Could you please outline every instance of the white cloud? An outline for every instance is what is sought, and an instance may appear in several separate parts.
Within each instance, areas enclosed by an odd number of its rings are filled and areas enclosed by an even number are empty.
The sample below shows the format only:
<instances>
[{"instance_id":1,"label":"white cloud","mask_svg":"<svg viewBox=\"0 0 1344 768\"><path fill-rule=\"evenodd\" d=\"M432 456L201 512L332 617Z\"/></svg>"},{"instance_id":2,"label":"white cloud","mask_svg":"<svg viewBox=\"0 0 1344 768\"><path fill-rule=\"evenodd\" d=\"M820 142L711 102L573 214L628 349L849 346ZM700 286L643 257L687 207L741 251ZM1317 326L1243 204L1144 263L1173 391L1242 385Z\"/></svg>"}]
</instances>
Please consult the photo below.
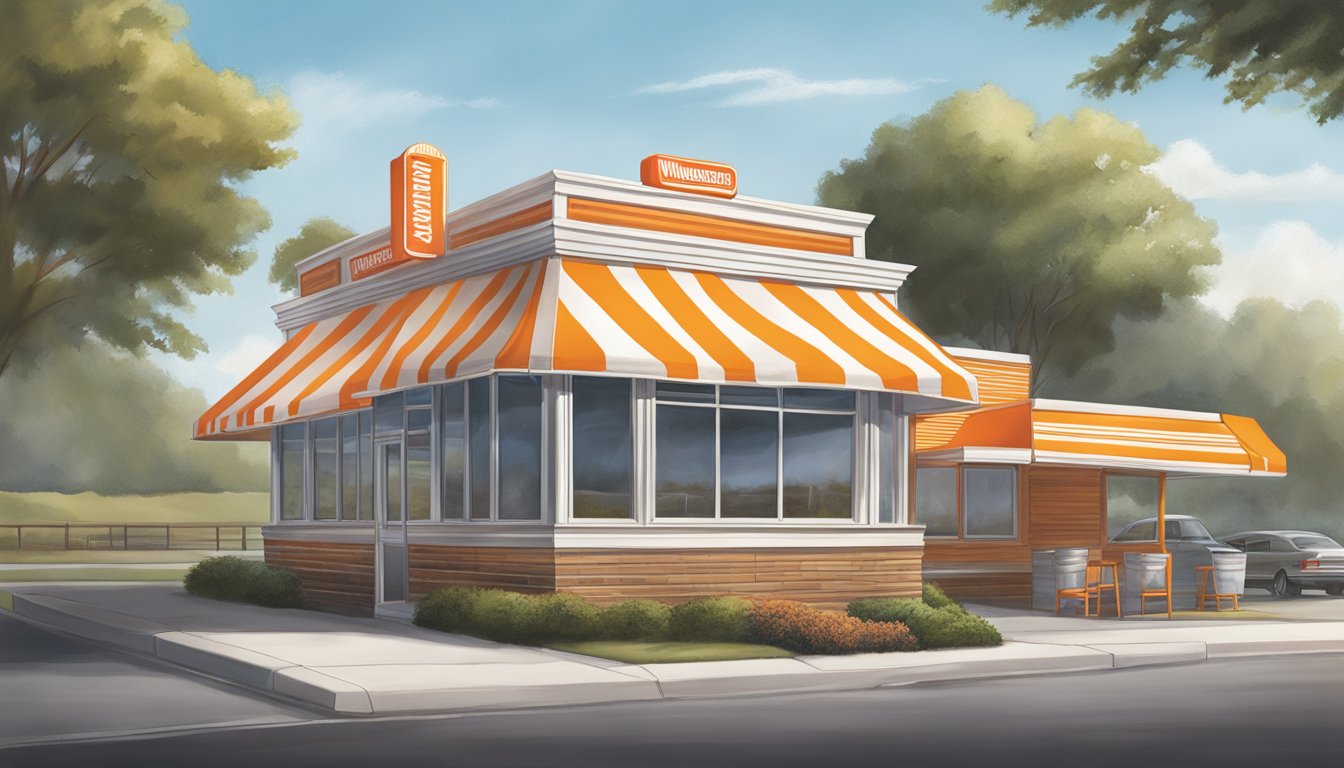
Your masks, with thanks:
<instances>
[{"instance_id":1,"label":"white cloud","mask_svg":"<svg viewBox=\"0 0 1344 768\"><path fill-rule=\"evenodd\" d=\"M1194 140L1184 139L1171 144L1160 159L1144 169L1188 199L1234 200L1270 202L1315 202L1344 200L1344 176L1317 163L1306 168L1277 175L1270 175L1254 171L1234 172L1218 162L1204 146Z\"/></svg>"},{"instance_id":2,"label":"white cloud","mask_svg":"<svg viewBox=\"0 0 1344 768\"><path fill-rule=\"evenodd\" d=\"M1262 229L1252 242L1238 246L1220 242L1224 254L1223 263L1213 272L1214 284L1202 301L1224 315L1230 315L1242 300L1255 297L1270 297L1297 308L1313 300L1324 299L1339 302L1344 293L1344 243L1330 243L1304 221L1278 220Z\"/></svg>"},{"instance_id":3,"label":"white cloud","mask_svg":"<svg viewBox=\"0 0 1344 768\"><path fill-rule=\"evenodd\" d=\"M391 120L412 120L434 111L453 108L488 109L500 106L500 101L493 97L466 99L453 99L409 89L390 88L380 89L363 80L342 73L305 70L293 76L288 82L285 89L303 119L301 131L320 130L324 132L366 127Z\"/></svg>"},{"instance_id":4,"label":"white cloud","mask_svg":"<svg viewBox=\"0 0 1344 768\"><path fill-rule=\"evenodd\" d=\"M661 94L733 86L749 86L711 102L721 107L753 106L805 100L826 96L863 96L905 93L917 89L921 84L891 79L876 79L804 80L791 71L777 68L758 68L717 72L683 81L672 81L642 87L635 93L648 94Z\"/></svg>"}]
</instances>

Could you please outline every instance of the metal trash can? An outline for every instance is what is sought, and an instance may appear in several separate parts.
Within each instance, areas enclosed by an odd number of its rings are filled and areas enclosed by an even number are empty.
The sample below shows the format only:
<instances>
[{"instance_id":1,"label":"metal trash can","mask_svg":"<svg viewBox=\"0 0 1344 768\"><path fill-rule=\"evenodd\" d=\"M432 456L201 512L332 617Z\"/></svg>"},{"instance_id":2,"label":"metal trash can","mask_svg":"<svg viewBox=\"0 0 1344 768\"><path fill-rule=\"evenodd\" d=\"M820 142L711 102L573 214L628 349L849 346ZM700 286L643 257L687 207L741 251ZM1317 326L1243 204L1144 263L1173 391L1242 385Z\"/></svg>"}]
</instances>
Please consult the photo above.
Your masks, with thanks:
<instances>
[{"instance_id":1,"label":"metal trash can","mask_svg":"<svg viewBox=\"0 0 1344 768\"><path fill-rule=\"evenodd\" d=\"M1032 609L1054 611L1055 601L1054 549L1032 551Z\"/></svg>"},{"instance_id":2,"label":"metal trash can","mask_svg":"<svg viewBox=\"0 0 1344 768\"><path fill-rule=\"evenodd\" d=\"M1089 550L1085 548L1062 548L1054 550L1052 558L1055 590L1066 589L1078 589L1086 586L1087 566L1089 559ZM1069 602L1076 603L1082 602L1075 598L1066 598ZM1054 594L1051 598L1052 608L1054 601Z\"/></svg>"},{"instance_id":3,"label":"metal trash can","mask_svg":"<svg viewBox=\"0 0 1344 768\"><path fill-rule=\"evenodd\" d=\"M1163 553L1144 553L1126 552L1124 556L1124 580L1122 588L1122 603L1125 614L1140 612L1140 592L1146 590L1158 590L1166 588L1166 568L1170 555Z\"/></svg>"},{"instance_id":4,"label":"metal trash can","mask_svg":"<svg viewBox=\"0 0 1344 768\"><path fill-rule=\"evenodd\" d=\"M1214 569L1212 586L1214 593L1222 595L1244 595L1247 556L1244 552L1230 551L1211 551L1212 560Z\"/></svg>"}]
</instances>

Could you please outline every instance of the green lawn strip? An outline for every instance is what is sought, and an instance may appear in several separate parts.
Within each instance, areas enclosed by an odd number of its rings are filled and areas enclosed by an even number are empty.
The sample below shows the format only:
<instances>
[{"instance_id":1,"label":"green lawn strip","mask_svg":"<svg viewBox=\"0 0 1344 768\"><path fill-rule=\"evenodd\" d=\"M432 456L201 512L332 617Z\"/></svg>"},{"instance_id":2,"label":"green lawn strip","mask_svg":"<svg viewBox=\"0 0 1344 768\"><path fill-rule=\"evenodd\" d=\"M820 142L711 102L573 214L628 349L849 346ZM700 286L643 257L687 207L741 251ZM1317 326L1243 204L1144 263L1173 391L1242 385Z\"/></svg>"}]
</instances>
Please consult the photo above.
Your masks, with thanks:
<instances>
[{"instance_id":1,"label":"green lawn strip","mask_svg":"<svg viewBox=\"0 0 1344 768\"><path fill-rule=\"evenodd\" d=\"M264 524L269 518L269 494L265 492L176 493L153 495L104 496L93 493L66 494L47 492L14 492L0 491L0 519L9 524L24 523L80 522L97 523L149 523L192 522ZM0 529L0 536L8 533Z\"/></svg>"},{"instance_id":2,"label":"green lawn strip","mask_svg":"<svg viewBox=\"0 0 1344 768\"><path fill-rule=\"evenodd\" d=\"M106 550L25 550L21 551L0 550L0 564L61 564L68 563L101 564L182 563L194 563L206 558L227 554L223 552L195 549L110 551ZM245 556L259 560L263 556L259 541L254 549L250 549Z\"/></svg>"},{"instance_id":3,"label":"green lawn strip","mask_svg":"<svg viewBox=\"0 0 1344 768\"><path fill-rule=\"evenodd\" d=\"M741 643L653 642L619 641L588 641L572 643L557 643L549 646L557 650L608 659L632 664L719 661L765 658L785 658L795 656L791 652L771 646Z\"/></svg>"},{"instance_id":4,"label":"green lawn strip","mask_svg":"<svg viewBox=\"0 0 1344 768\"><path fill-rule=\"evenodd\" d=\"M13 601L12 594L6 591L0 590L0 610L13 611Z\"/></svg>"},{"instance_id":5,"label":"green lawn strip","mask_svg":"<svg viewBox=\"0 0 1344 768\"><path fill-rule=\"evenodd\" d=\"M62 582L85 581L121 581L180 582L188 570L184 568L174 569L102 568L92 566L87 568L0 570L0 582Z\"/></svg>"}]
</instances>

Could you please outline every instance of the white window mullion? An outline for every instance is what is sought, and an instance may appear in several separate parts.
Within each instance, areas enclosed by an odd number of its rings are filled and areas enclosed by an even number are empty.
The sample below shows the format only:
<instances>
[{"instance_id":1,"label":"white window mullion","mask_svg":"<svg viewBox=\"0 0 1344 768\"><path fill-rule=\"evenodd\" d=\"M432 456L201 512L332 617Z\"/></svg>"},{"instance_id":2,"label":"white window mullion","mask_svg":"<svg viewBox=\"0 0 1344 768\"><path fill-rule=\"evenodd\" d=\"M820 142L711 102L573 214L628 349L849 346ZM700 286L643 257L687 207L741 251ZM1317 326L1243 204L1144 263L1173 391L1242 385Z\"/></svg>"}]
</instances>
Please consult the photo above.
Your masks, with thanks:
<instances>
[{"instance_id":1,"label":"white window mullion","mask_svg":"<svg viewBox=\"0 0 1344 768\"><path fill-rule=\"evenodd\" d=\"M499 493L498 450L499 446L498 431L498 375L490 374L489 379L489 406L488 411L490 428L489 429L489 490L490 522L498 522L499 502Z\"/></svg>"}]
</instances>

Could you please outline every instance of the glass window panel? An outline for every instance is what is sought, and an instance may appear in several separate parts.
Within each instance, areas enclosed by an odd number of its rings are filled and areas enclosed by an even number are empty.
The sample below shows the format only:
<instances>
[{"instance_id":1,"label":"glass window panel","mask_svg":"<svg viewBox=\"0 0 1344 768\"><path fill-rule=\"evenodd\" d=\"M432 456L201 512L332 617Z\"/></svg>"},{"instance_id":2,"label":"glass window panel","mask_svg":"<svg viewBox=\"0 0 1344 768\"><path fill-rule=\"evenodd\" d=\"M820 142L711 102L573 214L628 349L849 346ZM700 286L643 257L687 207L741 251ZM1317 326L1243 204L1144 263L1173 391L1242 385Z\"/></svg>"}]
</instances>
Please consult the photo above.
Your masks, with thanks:
<instances>
[{"instance_id":1,"label":"glass window panel","mask_svg":"<svg viewBox=\"0 0 1344 768\"><path fill-rule=\"evenodd\" d=\"M721 386L719 394L721 405L742 405L751 406L778 407L779 401L779 390L774 388L742 386Z\"/></svg>"},{"instance_id":2,"label":"glass window panel","mask_svg":"<svg viewBox=\"0 0 1344 768\"><path fill-rule=\"evenodd\" d=\"M711 404L715 402L715 385L680 382L660 381L656 385L656 396L659 401L698 403Z\"/></svg>"},{"instance_id":3,"label":"glass window panel","mask_svg":"<svg viewBox=\"0 0 1344 768\"><path fill-rule=\"evenodd\" d=\"M1122 475L1108 475L1106 479L1107 503L1106 509L1108 538L1115 536L1128 525L1142 519L1157 516L1158 506L1158 478L1150 476Z\"/></svg>"},{"instance_id":4,"label":"glass window panel","mask_svg":"<svg viewBox=\"0 0 1344 768\"><path fill-rule=\"evenodd\" d=\"M423 406L432 405L432 387L415 388L404 392L406 406L414 406L421 405Z\"/></svg>"},{"instance_id":5,"label":"glass window panel","mask_svg":"<svg viewBox=\"0 0 1344 768\"><path fill-rule=\"evenodd\" d=\"M464 399L465 385L460 382L444 386L442 395L441 460L443 483L441 503L444 519L460 520L463 516L466 456L466 441Z\"/></svg>"},{"instance_id":6,"label":"glass window panel","mask_svg":"<svg viewBox=\"0 0 1344 768\"><path fill-rule=\"evenodd\" d=\"M778 514L778 452L779 412L748 411L724 409L720 413L720 517L776 518Z\"/></svg>"},{"instance_id":7,"label":"glass window panel","mask_svg":"<svg viewBox=\"0 0 1344 768\"><path fill-rule=\"evenodd\" d=\"M338 419L328 418L312 422L314 457L314 515L316 520L336 520L338 515L338 474L339 460Z\"/></svg>"},{"instance_id":8,"label":"glass window panel","mask_svg":"<svg viewBox=\"0 0 1344 768\"><path fill-rule=\"evenodd\" d=\"M304 473L306 438L306 423L284 425L280 428L281 438L281 481L282 485L281 504L281 520L300 520L304 518L303 504L304 490Z\"/></svg>"},{"instance_id":9,"label":"glass window panel","mask_svg":"<svg viewBox=\"0 0 1344 768\"><path fill-rule=\"evenodd\" d=\"M376 397L374 403L375 437L398 437L402 434L403 404L403 393L399 392L393 394Z\"/></svg>"},{"instance_id":10,"label":"glass window panel","mask_svg":"<svg viewBox=\"0 0 1344 768\"><path fill-rule=\"evenodd\" d=\"M787 518L851 518L853 513L853 495L854 417L847 415L789 413L783 414L783 515Z\"/></svg>"},{"instance_id":11,"label":"glass window panel","mask_svg":"<svg viewBox=\"0 0 1344 768\"><path fill-rule=\"evenodd\" d=\"M421 431L408 434L406 438L406 470L407 492L406 505L407 519L413 521L431 520L432 449L429 432Z\"/></svg>"},{"instance_id":12,"label":"glass window panel","mask_svg":"<svg viewBox=\"0 0 1344 768\"><path fill-rule=\"evenodd\" d=\"M392 523L401 521L402 515L401 451L399 445L388 445L383 449L384 471L383 477L385 482L384 499L386 504L385 513L385 522Z\"/></svg>"},{"instance_id":13,"label":"glass window panel","mask_svg":"<svg viewBox=\"0 0 1344 768\"><path fill-rule=\"evenodd\" d=\"M853 391L830 389L798 388L785 388L783 392L783 404L786 409L855 411L855 396Z\"/></svg>"},{"instance_id":14,"label":"glass window panel","mask_svg":"<svg viewBox=\"0 0 1344 768\"><path fill-rule=\"evenodd\" d=\"M1157 537L1156 521L1150 521L1136 524L1114 537L1114 540L1118 542L1141 542L1156 541Z\"/></svg>"},{"instance_id":15,"label":"glass window panel","mask_svg":"<svg viewBox=\"0 0 1344 768\"><path fill-rule=\"evenodd\" d=\"M340 438L341 492L341 508L339 516L341 520L353 521L358 518L359 482L359 464L358 415L353 413L340 416Z\"/></svg>"},{"instance_id":16,"label":"glass window panel","mask_svg":"<svg viewBox=\"0 0 1344 768\"><path fill-rule=\"evenodd\" d=\"M490 440L490 381L487 376L468 381L468 420L470 463L470 516L472 520L490 519L490 463L491 459Z\"/></svg>"},{"instance_id":17,"label":"glass window panel","mask_svg":"<svg viewBox=\"0 0 1344 768\"><path fill-rule=\"evenodd\" d=\"M655 514L660 517L695 518L712 518L715 514L714 489L715 477L715 413L713 409L666 405L658 405L656 411L656 495Z\"/></svg>"},{"instance_id":18,"label":"glass window panel","mask_svg":"<svg viewBox=\"0 0 1344 768\"><path fill-rule=\"evenodd\" d=\"M366 410L358 413L359 429L359 484L360 488L358 520L372 520L374 516L373 496L374 492L374 468L372 438L372 430L373 416L372 412Z\"/></svg>"},{"instance_id":19,"label":"glass window panel","mask_svg":"<svg viewBox=\"0 0 1344 768\"><path fill-rule=\"evenodd\" d=\"M497 381L498 415L499 520L538 520L541 516L541 470L542 388L540 376L500 375Z\"/></svg>"},{"instance_id":20,"label":"glass window panel","mask_svg":"<svg viewBox=\"0 0 1344 768\"><path fill-rule=\"evenodd\" d=\"M572 380L572 429L573 515L577 518L629 518L632 514L632 479L633 471L631 401L631 382L627 379L584 377L575 376Z\"/></svg>"},{"instance_id":21,"label":"glass window panel","mask_svg":"<svg viewBox=\"0 0 1344 768\"><path fill-rule=\"evenodd\" d=\"M883 523L894 523L896 519L896 484L898 475L895 470L895 464L897 457L897 441L896 418L894 410L894 398L891 394L883 393L878 396L878 487L878 522Z\"/></svg>"},{"instance_id":22,"label":"glass window panel","mask_svg":"<svg viewBox=\"0 0 1344 768\"><path fill-rule=\"evenodd\" d=\"M963 502L965 513L964 531L966 537L1012 537L1015 532L1015 469L1007 468L970 467L962 469L965 486Z\"/></svg>"},{"instance_id":23,"label":"glass window panel","mask_svg":"<svg viewBox=\"0 0 1344 768\"><path fill-rule=\"evenodd\" d=\"M915 488L915 522L926 526L926 536L957 536L957 508L956 469L951 467L928 467L917 469Z\"/></svg>"},{"instance_id":24,"label":"glass window panel","mask_svg":"<svg viewBox=\"0 0 1344 768\"><path fill-rule=\"evenodd\" d=\"M432 409L428 408L417 408L406 410L406 428L408 432L412 431L429 432L432 420Z\"/></svg>"}]
</instances>

